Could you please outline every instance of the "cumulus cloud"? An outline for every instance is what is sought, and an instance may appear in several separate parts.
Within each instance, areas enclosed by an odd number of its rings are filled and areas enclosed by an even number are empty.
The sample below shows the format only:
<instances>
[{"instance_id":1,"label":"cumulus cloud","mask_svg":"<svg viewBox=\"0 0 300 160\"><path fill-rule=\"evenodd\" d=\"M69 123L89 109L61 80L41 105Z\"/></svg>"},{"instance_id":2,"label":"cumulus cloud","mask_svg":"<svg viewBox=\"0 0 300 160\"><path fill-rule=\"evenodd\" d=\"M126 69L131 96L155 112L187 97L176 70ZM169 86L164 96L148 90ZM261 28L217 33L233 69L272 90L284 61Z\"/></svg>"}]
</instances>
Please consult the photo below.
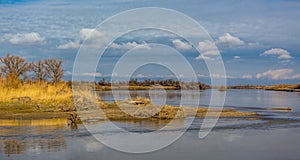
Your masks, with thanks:
<instances>
[{"instance_id":1,"label":"cumulus cloud","mask_svg":"<svg viewBox=\"0 0 300 160\"><path fill-rule=\"evenodd\" d=\"M257 79L264 78L266 78L274 80L281 80L296 79L300 79L300 74L292 74L293 70L291 69L278 69L276 70L269 70L265 72L261 73L258 73L256 76Z\"/></svg>"},{"instance_id":2,"label":"cumulus cloud","mask_svg":"<svg viewBox=\"0 0 300 160\"><path fill-rule=\"evenodd\" d=\"M201 53L196 59L213 60L213 57L211 56L215 56L219 55L219 51L215 44L215 43L212 42L208 40L204 40L206 41L199 42L197 48L200 52Z\"/></svg>"},{"instance_id":3,"label":"cumulus cloud","mask_svg":"<svg viewBox=\"0 0 300 160\"><path fill-rule=\"evenodd\" d=\"M60 49L75 49L79 48L82 43L86 40L89 40L85 42L85 44L91 47L96 47L100 45L101 45L101 39L102 41L104 37L102 33L95 29L84 28L80 30L79 35L79 39L72 41L69 42L65 44L58 45L57 48Z\"/></svg>"},{"instance_id":4,"label":"cumulus cloud","mask_svg":"<svg viewBox=\"0 0 300 160\"><path fill-rule=\"evenodd\" d=\"M95 39L100 38L104 35L102 33L95 29L83 28L82 30L81 28L80 35L80 40L84 40L83 41L87 39Z\"/></svg>"},{"instance_id":5,"label":"cumulus cloud","mask_svg":"<svg viewBox=\"0 0 300 160\"><path fill-rule=\"evenodd\" d=\"M224 35L219 37L216 42L218 44L222 45L226 45L230 47L239 46L246 44L244 43L245 42L240 39L240 38L230 35L232 34L226 33Z\"/></svg>"},{"instance_id":6,"label":"cumulus cloud","mask_svg":"<svg viewBox=\"0 0 300 160\"><path fill-rule=\"evenodd\" d=\"M12 44L39 44L44 42L45 38L40 35L41 34L34 32L30 32L32 33L26 33L10 34L5 34L2 39L2 41L4 41L8 42Z\"/></svg>"},{"instance_id":7,"label":"cumulus cloud","mask_svg":"<svg viewBox=\"0 0 300 160\"><path fill-rule=\"evenodd\" d=\"M146 49L150 49L150 46L146 43L144 42L140 44L135 42L128 42L126 43L122 43L120 44L114 43L109 47L116 49L130 49L135 48Z\"/></svg>"},{"instance_id":8,"label":"cumulus cloud","mask_svg":"<svg viewBox=\"0 0 300 160\"><path fill-rule=\"evenodd\" d=\"M175 48L182 50L188 50L192 49L192 47L189 43L181 41L180 39L176 39L171 42L174 44Z\"/></svg>"},{"instance_id":9,"label":"cumulus cloud","mask_svg":"<svg viewBox=\"0 0 300 160\"><path fill-rule=\"evenodd\" d=\"M280 48L273 48L268 50L267 50L261 54L259 55L262 56L277 56L278 59L289 59L293 58L288 51Z\"/></svg>"},{"instance_id":10,"label":"cumulus cloud","mask_svg":"<svg viewBox=\"0 0 300 160\"><path fill-rule=\"evenodd\" d=\"M102 35L104 34L95 29L83 28L79 33L79 37L77 40L71 41L65 44L58 45L57 48L60 49L78 49L83 43L83 41L85 45L89 47L98 47L103 44L104 41L106 41L105 36ZM111 48L120 49L124 49L141 48L148 49L150 48L148 44L144 43L146 42L140 44L136 42L129 42L125 43L116 44L118 43L112 43Z\"/></svg>"}]
</instances>

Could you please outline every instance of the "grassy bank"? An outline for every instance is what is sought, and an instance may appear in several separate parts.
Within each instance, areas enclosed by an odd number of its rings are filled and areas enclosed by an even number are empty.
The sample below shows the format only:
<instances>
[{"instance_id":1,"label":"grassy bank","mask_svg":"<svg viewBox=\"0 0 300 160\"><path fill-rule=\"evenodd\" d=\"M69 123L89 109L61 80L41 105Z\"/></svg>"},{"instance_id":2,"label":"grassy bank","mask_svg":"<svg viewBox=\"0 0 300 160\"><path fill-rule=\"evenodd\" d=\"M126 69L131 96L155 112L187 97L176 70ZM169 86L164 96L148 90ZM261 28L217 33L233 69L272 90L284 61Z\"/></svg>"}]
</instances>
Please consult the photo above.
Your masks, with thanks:
<instances>
[{"instance_id":1,"label":"grassy bank","mask_svg":"<svg viewBox=\"0 0 300 160\"><path fill-rule=\"evenodd\" d=\"M280 85L266 86L264 88L265 90L280 91L295 92L300 92L300 84L278 84Z\"/></svg>"},{"instance_id":2,"label":"grassy bank","mask_svg":"<svg viewBox=\"0 0 300 160\"><path fill-rule=\"evenodd\" d=\"M34 111L35 112L46 111L44 112L65 111L74 111L75 109L73 103L71 86L70 88L67 83L63 82L53 84L48 82L28 83L24 83L17 87L16 88L12 87L7 87L6 83L2 80L0 83L0 107L5 107L11 111L16 112Z\"/></svg>"}]
</instances>

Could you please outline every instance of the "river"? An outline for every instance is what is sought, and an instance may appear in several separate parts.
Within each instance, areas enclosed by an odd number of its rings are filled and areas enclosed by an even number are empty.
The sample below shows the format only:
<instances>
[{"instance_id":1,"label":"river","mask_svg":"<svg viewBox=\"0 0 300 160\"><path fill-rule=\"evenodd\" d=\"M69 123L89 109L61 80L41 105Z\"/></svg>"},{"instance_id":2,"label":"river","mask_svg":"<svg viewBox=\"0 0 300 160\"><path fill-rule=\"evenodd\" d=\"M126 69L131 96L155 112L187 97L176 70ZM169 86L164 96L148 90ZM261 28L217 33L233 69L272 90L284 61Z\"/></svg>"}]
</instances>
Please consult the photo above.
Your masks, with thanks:
<instances>
[{"instance_id":1,"label":"river","mask_svg":"<svg viewBox=\"0 0 300 160\"><path fill-rule=\"evenodd\" d=\"M255 111L261 116L232 118L220 118L217 124L209 135L203 139L198 139L198 131L204 119L195 119L183 136L170 145L157 151L143 154L133 154L117 151L100 143L87 131L86 126L80 125L76 129L68 127L63 120L53 119L48 122L44 120L34 120L30 121L18 120L10 121L0 120L0 159L24 160L39 159L56 159L60 160L65 159L69 160L74 159L110 159L115 160L150 159L169 159L178 160L187 159L191 160L195 159L262 159L266 160L283 159L299 159L300 153L298 150L300 146L300 93L292 92L281 92L258 90L227 90L224 107L230 109L236 109L240 111ZM164 121L149 121L137 122L128 121L124 122L113 122L129 132L139 132L141 133L154 131L166 125ZM166 91L166 103L170 105L179 105L181 97L191 99L189 106L197 107L193 100L193 91L186 91L182 92L174 90ZM211 97L211 90L200 91L200 107L207 107ZM150 91L132 91L130 95L135 96L151 97L155 103L161 103L160 96L152 97ZM110 91L102 91L98 93L102 100L109 102L114 100ZM283 111L265 110L271 107L292 107L292 112ZM118 91L117 100L126 98L125 91ZM173 124L176 129L183 125L185 120L179 120ZM105 122L93 123L85 124L89 127L93 127ZM166 133L171 135L174 130L167 130ZM111 132L110 134L119 134ZM122 137L122 133L118 136Z\"/></svg>"}]
</instances>

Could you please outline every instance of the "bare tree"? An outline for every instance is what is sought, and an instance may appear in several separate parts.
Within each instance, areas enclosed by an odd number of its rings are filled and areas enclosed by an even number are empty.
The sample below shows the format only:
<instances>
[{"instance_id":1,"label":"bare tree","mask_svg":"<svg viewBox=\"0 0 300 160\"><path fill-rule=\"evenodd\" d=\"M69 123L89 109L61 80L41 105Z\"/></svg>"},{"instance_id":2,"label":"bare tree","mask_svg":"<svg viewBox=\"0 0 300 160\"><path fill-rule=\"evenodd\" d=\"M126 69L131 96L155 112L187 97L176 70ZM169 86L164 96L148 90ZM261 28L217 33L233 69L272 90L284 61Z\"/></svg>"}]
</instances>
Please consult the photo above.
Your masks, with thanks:
<instances>
[{"instance_id":1,"label":"bare tree","mask_svg":"<svg viewBox=\"0 0 300 160\"><path fill-rule=\"evenodd\" d=\"M50 80L51 81L54 83L60 82L62 80L64 73L64 69L63 71L62 66L63 60L59 59L57 59L51 58L53 59L48 59L44 60L45 69L45 73Z\"/></svg>"},{"instance_id":2,"label":"bare tree","mask_svg":"<svg viewBox=\"0 0 300 160\"><path fill-rule=\"evenodd\" d=\"M0 70L4 76L9 77L7 76L13 75L20 79L21 76L25 77L26 72L30 71L30 66L28 62L26 62L26 60L18 56L15 56L8 54L5 57L1 58L0 57L0 62L4 65L0 66Z\"/></svg>"},{"instance_id":3,"label":"bare tree","mask_svg":"<svg viewBox=\"0 0 300 160\"><path fill-rule=\"evenodd\" d=\"M39 60L36 62L31 63L31 70L33 71L34 75L34 79L40 82L46 80L47 77L45 64L44 61L40 60Z\"/></svg>"}]
</instances>

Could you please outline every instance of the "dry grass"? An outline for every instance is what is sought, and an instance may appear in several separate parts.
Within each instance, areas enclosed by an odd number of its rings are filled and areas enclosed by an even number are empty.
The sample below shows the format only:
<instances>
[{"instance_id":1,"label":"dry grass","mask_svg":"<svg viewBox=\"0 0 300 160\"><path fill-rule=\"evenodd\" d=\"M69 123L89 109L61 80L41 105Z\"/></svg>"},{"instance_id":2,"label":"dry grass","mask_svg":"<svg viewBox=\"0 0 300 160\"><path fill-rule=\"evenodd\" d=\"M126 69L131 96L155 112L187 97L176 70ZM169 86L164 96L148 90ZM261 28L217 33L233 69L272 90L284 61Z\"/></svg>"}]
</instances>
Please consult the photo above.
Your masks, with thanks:
<instances>
[{"instance_id":1,"label":"dry grass","mask_svg":"<svg viewBox=\"0 0 300 160\"><path fill-rule=\"evenodd\" d=\"M300 84L278 84L280 85L265 86L265 89L273 90L288 89L299 89L300 88Z\"/></svg>"},{"instance_id":2,"label":"dry grass","mask_svg":"<svg viewBox=\"0 0 300 160\"><path fill-rule=\"evenodd\" d=\"M15 109L20 108L31 110L52 111L74 111L75 109L74 101L83 111L86 106L88 110L92 107L100 105L105 106L106 104L100 100L100 98L91 91L85 88L81 89L77 89L74 95L70 86L65 82L61 82L53 84L52 83L44 82L28 83L24 83L15 88L6 86L5 79L0 79L0 104L7 106L11 106L15 108Z\"/></svg>"},{"instance_id":3,"label":"dry grass","mask_svg":"<svg viewBox=\"0 0 300 160\"><path fill-rule=\"evenodd\" d=\"M47 119L29 120L18 120L14 119L14 120L7 119L1 120L0 118L0 127L11 126L65 126L67 123L67 119L63 118L58 118L56 119Z\"/></svg>"},{"instance_id":4,"label":"dry grass","mask_svg":"<svg viewBox=\"0 0 300 160\"><path fill-rule=\"evenodd\" d=\"M25 83L16 88L12 88L5 86L4 80L0 81L0 103L5 104L29 104L34 105L38 108L36 109L41 109L45 107L49 109L51 108L54 109L61 109L67 106L69 107L73 107L72 91L70 87L64 82L57 83L55 84L51 84L46 82L36 83Z\"/></svg>"},{"instance_id":5,"label":"dry grass","mask_svg":"<svg viewBox=\"0 0 300 160\"><path fill-rule=\"evenodd\" d=\"M139 106L143 106L146 105L151 104L151 100L148 98L146 98L138 96L131 101L137 104L139 104Z\"/></svg>"}]
</instances>

